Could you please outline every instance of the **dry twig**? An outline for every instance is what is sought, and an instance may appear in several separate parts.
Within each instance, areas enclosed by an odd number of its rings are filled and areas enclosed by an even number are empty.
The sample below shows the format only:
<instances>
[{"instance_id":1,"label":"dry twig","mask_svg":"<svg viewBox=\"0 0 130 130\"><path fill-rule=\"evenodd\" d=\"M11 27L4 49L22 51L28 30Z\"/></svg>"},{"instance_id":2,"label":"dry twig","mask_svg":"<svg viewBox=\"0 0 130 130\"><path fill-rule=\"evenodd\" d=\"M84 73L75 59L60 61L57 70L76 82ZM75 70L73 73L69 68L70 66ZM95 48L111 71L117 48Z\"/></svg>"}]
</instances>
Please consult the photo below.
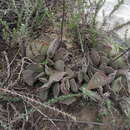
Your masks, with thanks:
<instances>
[{"instance_id":1,"label":"dry twig","mask_svg":"<svg viewBox=\"0 0 130 130\"><path fill-rule=\"evenodd\" d=\"M14 91L9 90L4 88L0 88L0 92L1 91L5 93L8 93L12 95L17 96L23 99L24 100L34 103L41 106L42 107L46 108L53 111L61 114L64 115L64 116L69 118L73 120L76 120L76 117L73 116L58 109L54 107L52 107L43 103L41 103L41 102L34 99L26 96L24 95L22 95Z\"/></svg>"}]
</instances>

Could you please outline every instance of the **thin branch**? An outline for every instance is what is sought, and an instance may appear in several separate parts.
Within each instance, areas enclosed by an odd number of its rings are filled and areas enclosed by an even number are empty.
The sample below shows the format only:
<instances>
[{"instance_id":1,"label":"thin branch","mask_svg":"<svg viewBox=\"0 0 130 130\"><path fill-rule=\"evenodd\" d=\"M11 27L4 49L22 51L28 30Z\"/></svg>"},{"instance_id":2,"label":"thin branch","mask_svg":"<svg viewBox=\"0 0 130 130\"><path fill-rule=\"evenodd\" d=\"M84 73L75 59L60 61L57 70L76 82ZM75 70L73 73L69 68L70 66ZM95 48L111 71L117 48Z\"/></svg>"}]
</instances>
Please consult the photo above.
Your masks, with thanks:
<instances>
[{"instance_id":1,"label":"thin branch","mask_svg":"<svg viewBox=\"0 0 130 130\"><path fill-rule=\"evenodd\" d=\"M7 55L6 51L3 52L7 65L7 77L3 83L2 83L1 87L4 87L5 85L9 80L11 74L10 70L11 71L9 60Z\"/></svg>"},{"instance_id":2,"label":"thin branch","mask_svg":"<svg viewBox=\"0 0 130 130\"><path fill-rule=\"evenodd\" d=\"M61 28L61 42L62 44L63 36L64 25L65 15L65 0L63 0L63 5L62 9L63 7L62 15Z\"/></svg>"},{"instance_id":3,"label":"thin branch","mask_svg":"<svg viewBox=\"0 0 130 130\"><path fill-rule=\"evenodd\" d=\"M107 123L103 123L95 122L81 121L75 120L77 121L70 120L56 119L51 119L52 121L59 122L69 122L73 123L84 124L95 125L104 126L109 124ZM41 120L46 120L47 121L49 119L44 118Z\"/></svg>"},{"instance_id":4,"label":"thin branch","mask_svg":"<svg viewBox=\"0 0 130 130\"><path fill-rule=\"evenodd\" d=\"M51 119L45 114L37 107L31 103L27 101L28 105L29 104L37 111L48 120L52 123L57 130L58 130L57 126L56 125L52 119Z\"/></svg>"},{"instance_id":5,"label":"thin branch","mask_svg":"<svg viewBox=\"0 0 130 130\"><path fill-rule=\"evenodd\" d=\"M61 114L73 120L76 120L76 117L73 116L58 109L54 107L52 107L41 102L36 100L36 99L31 98L24 95L22 95L18 93L15 91L7 90L9 89L0 88L0 92L1 91L5 93L8 93L12 95L17 96L23 99L24 100L34 103L38 104L36 105L40 105L40 106L48 109Z\"/></svg>"}]
</instances>

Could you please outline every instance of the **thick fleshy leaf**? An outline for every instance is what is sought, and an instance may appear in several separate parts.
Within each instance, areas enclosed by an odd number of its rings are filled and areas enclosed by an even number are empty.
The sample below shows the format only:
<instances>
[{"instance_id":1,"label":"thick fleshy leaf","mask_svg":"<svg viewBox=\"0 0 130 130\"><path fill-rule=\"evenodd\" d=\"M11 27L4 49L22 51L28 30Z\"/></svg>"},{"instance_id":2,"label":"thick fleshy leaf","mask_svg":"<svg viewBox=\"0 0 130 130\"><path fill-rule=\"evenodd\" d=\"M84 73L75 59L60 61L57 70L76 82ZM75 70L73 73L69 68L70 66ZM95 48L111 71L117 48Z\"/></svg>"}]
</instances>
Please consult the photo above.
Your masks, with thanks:
<instances>
[{"instance_id":1,"label":"thick fleshy leaf","mask_svg":"<svg viewBox=\"0 0 130 130\"><path fill-rule=\"evenodd\" d=\"M119 106L123 114L124 113L126 116L127 118L130 112L130 98L128 97L123 97L119 102Z\"/></svg>"},{"instance_id":2,"label":"thick fleshy leaf","mask_svg":"<svg viewBox=\"0 0 130 130\"><path fill-rule=\"evenodd\" d=\"M67 88L64 80L62 80L60 90L61 88L61 92L66 95L67 94L69 94L69 90Z\"/></svg>"},{"instance_id":3,"label":"thick fleshy leaf","mask_svg":"<svg viewBox=\"0 0 130 130\"><path fill-rule=\"evenodd\" d=\"M53 94L55 98L58 97L58 96L60 92L60 84L59 83L55 83L54 85L53 83Z\"/></svg>"},{"instance_id":4,"label":"thick fleshy leaf","mask_svg":"<svg viewBox=\"0 0 130 130\"><path fill-rule=\"evenodd\" d=\"M30 86L32 86L37 79L39 79L37 77L41 72L42 74L43 69L41 65L39 64L31 64L25 67L27 68L22 72L23 76L23 79L25 82L26 83Z\"/></svg>"},{"instance_id":5,"label":"thick fleshy leaf","mask_svg":"<svg viewBox=\"0 0 130 130\"><path fill-rule=\"evenodd\" d=\"M118 76L122 76L126 78L126 80L123 80L123 85L128 89L128 93L130 93L130 74L129 70L124 69L126 70L122 69L117 71L119 72L117 74Z\"/></svg>"},{"instance_id":6,"label":"thick fleshy leaf","mask_svg":"<svg viewBox=\"0 0 130 130\"><path fill-rule=\"evenodd\" d=\"M130 73L129 71L126 75L128 88L128 92L130 93Z\"/></svg>"},{"instance_id":7,"label":"thick fleshy leaf","mask_svg":"<svg viewBox=\"0 0 130 130\"><path fill-rule=\"evenodd\" d=\"M45 71L46 75L50 76L51 75L55 72L53 70L50 66L49 68L48 65L45 65Z\"/></svg>"},{"instance_id":8,"label":"thick fleshy leaf","mask_svg":"<svg viewBox=\"0 0 130 130\"><path fill-rule=\"evenodd\" d=\"M98 52L99 51L97 51L94 49L92 49L90 53L90 56L92 61L94 65L99 65L100 61L100 56Z\"/></svg>"},{"instance_id":9,"label":"thick fleshy leaf","mask_svg":"<svg viewBox=\"0 0 130 130\"><path fill-rule=\"evenodd\" d=\"M63 79L63 78L66 74L66 72L60 72L56 71L50 76L49 81L52 82L58 82Z\"/></svg>"},{"instance_id":10,"label":"thick fleshy leaf","mask_svg":"<svg viewBox=\"0 0 130 130\"><path fill-rule=\"evenodd\" d=\"M85 88L89 90L102 87L106 84L107 84L108 76L106 76L104 72L96 72L91 79L88 84L88 86L89 87Z\"/></svg>"},{"instance_id":11,"label":"thick fleshy leaf","mask_svg":"<svg viewBox=\"0 0 130 130\"><path fill-rule=\"evenodd\" d=\"M64 48L59 48L56 53L55 52L54 59L55 61L60 60L64 60L64 56L65 58L66 53L68 53L66 49Z\"/></svg>"},{"instance_id":12,"label":"thick fleshy leaf","mask_svg":"<svg viewBox=\"0 0 130 130\"><path fill-rule=\"evenodd\" d=\"M37 79L42 83L47 83L48 80L46 79L47 78L41 77Z\"/></svg>"},{"instance_id":13,"label":"thick fleshy leaf","mask_svg":"<svg viewBox=\"0 0 130 130\"><path fill-rule=\"evenodd\" d=\"M65 67L64 61L60 60L59 60L55 62L54 66L56 70L61 71L63 72Z\"/></svg>"},{"instance_id":14,"label":"thick fleshy leaf","mask_svg":"<svg viewBox=\"0 0 130 130\"><path fill-rule=\"evenodd\" d=\"M107 66L104 62L103 64L101 64L99 68L101 68L99 69L103 71L107 74L109 74L114 72L114 70L111 66Z\"/></svg>"},{"instance_id":15,"label":"thick fleshy leaf","mask_svg":"<svg viewBox=\"0 0 130 130\"><path fill-rule=\"evenodd\" d=\"M66 105L70 105L76 101L76 97L72 97L67 99L66 99L62 101L59 102Z\"/></svg>"},{"instance_id":16,"label":"thick fleshy leaf","mask_svg":"<svg viewBox=\"0 0 130 130\"><path fill-rule=\"evenodd\" d=\"M70 84L69 79L66 79L65 82L66 87L68 90L69 92L71 87Z\"/></svg>"},{"instance_id":17,"label":"thick fleshy leaf","mask_svg":"<svg viewBox=\"0 0 130 130\"><path fill-rule=\"evenodd\" d=\"M88 75L85 73L84 72L83 79L86 80L84 81L88 83L89 79Z\"/></svg>"},{"instance_id":18,"label":"thick fleshy leaf","mask_svg":"<svg viewBox=\"0 0 130 130\"><path fill-rule=\"evenodd\" d=\"M95 101L101 101L103 99L99 96L101 95L97 95L99 94L90 90L87 90L86 88L87 84L83 84L83 85L80 89L83 93L85 97L88 97Z\"/></svg>"},{"instance_id":19,"label":"thick fleshy leaf","mask_svg":"<svg viewBox=\"0 0 130 130\"><path fill-rule=\"evenodd\" d=\"M122 77L121 77L117 78L117 79L113 81L112 86L113 87L111 87L114 92L119 93L120 91L123 87L122 81Z\"/></svg>"},{"instance_id":20,"label":"thick fleshy leaf","mask_svg":"<svg viewBox=\"0 0 130 130\"><path fill-rule=\"evenodd\" d=\"M51 42L47 51L47 55L50 59L51 58L55 55L56 51L59 47L60 43L60 39L58 38L55 39Z\"/></svg>"},{"instance_id":21,"label":"thick fleshy leaf","mask_svg":"<svg viewBox=\"0 0 130 130\"><path fill-rule=\"evenodd\" d=\"M45 90L49 88L53 83L58 82L63 79L63 78L66 74L66 72L59 72L55 71L49 78L49 79L48 83L44 84L40 89L45 89Z\"/></svg>"},{"instance_id":22,"label":"thick fleshy leaf","mask_svg":"<svg viewBox=\"0 0 130 130\"><path fill-rule=\"evenodd\" d=\"M111 66L115 69L129 69L129 67L124 57L120 57L119 59L112 63L111 62Z\"/></svg>"},{"instance_id":23,"label":"thick fleshy leaf","mask_svg":"<svg viewBox=\"0 0 130 130\"><path fill-rule=\"evenodd\" d=\"M41 100L45 101L48 97L49 90L40 90L38 93L39 96Z\"/></svg>"},{"instance_id":24,"label":"thick fleshy leaf","mask_svg":"<svg viewBox=\"0 0 130 130\"><path fill-rule=\"evenodd\" d=\"M79 71L77 75L78 81L80 84L83 82L84 74L82 71Z\"/></svg>"},{"instance_id":25,"label":"thick fleshy leaf","mask_svg":"<svg viewBox=\"0 0 130 130\"><path fill-rule=\"evenodd\" d=\"M37 73L43 72L43 67L39 64L29 64L31 65L27 65L25 69L32 70L34 72L39 72Z\"/></svg>"},{"instance_id":26,"label":"thick fleshy leaf","mask_svg":"<svg viewBox=\"0 0 130 130\"><path fill-rule=\"evenodd\" d=\"M71 69L67 67L66 69L65 67L65 72L66 72L69 78L71 78L75 76L74 70L73 72L72 69Z\"/></svg>"},{"instance_id":27,"label":"thick fleshy leaf","mask_svg":"<svg viewBox=\"0 0 130 130\"><path fill-rule=\"evenodd\" d=\"M24 82L30 86L34 86L33 85L36 80L34 75L33 77L34 72L31 70L24 70L22 74L23 74L23 78Z\"/></svg>"},{"instance_id":28,"label":"thick fleshy leaf","mask_svg":"<svg viewBox=\"0 0 130 130\"><path fill-rule=\"evenodd\" d=\"M107 63L106 64L109 62L109 58L108 58L105 56L101 56L101 64Z\"/></svg>"},{"instance_id":29,"label":"thick fleshy leaf","mask_svg":"<svg viewBox=\"0 0 130 130\"><path fill-rule=\"evenodd\" d=\"M112 49L112 45L108 43L100 43L102 44L97 44L97 48L96 46L97 50L98 50L104 54L104 55L108 55L111 51Z\"/></svg>"},{"instance_id":30,"label":"thick fleshy leaf","mask_svg":"<svg viewBox=\"0 0 130 130\"><path fill-rule=\"evenodd\" d=\"M78 92L79 87L78 86L78 85L75 80L74 78L72 79L70 79L70 83L71 89L73 92Z\"/></svg>"},{"instance_id":31,"label":"thick fleshy leaf","mask_svg":"<svg viewBox=\"0 0 130 130\"><path fill-rule=\"evenodd\" d=\"M45 55L38 55L33 58L31 59L35 62L38 63L42 63L45 59Z\"/></svg>"},{"instance_id":32,"label":"thick fleshy leaf","mask_svg":"<svg viewBox=\"0 0 130 130\"><path fill-rule=\"evenodd\" d=\"M35 39L37 40L29 41L26 49L26 54L28 58L29 56L32 60L35 56L42 55L46 55L49 44L49 41L45 41L45 39L43 40Z\"/></svg>"},{"instance_id":33,"label":"thick fleshy leaf","mask_svg":"<svg viewBox=\"0 0 130 130\"><path fill-rule=\"evenodd\" d=\"M117 74L117 70L114 71L114 72L108 75L107 84L110 84L115 78Z\"/></svg>"}]
</instances>

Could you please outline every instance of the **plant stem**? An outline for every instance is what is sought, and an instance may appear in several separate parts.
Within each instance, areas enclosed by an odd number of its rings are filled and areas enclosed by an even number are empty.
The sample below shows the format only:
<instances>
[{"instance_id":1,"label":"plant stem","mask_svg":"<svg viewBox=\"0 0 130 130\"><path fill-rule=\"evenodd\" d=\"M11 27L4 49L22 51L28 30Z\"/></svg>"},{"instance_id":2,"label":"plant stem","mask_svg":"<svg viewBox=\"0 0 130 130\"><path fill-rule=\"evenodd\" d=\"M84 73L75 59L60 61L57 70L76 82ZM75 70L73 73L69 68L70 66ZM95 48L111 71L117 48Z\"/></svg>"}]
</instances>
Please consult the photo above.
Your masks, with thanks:
<instances>
[{"instance_id":1,"label":"plant stem","mask_svg":"<svg viewBox=\"0 0 130 130\"><path fill-rule=\"evenodd\" d=\"M61 44L63 40L63 35L64 25L65 13L65 0L63 0L63 7L62 10L63 8L62 14L63 12L62 16L61 27Z\"/></svg>"}]
</instances>

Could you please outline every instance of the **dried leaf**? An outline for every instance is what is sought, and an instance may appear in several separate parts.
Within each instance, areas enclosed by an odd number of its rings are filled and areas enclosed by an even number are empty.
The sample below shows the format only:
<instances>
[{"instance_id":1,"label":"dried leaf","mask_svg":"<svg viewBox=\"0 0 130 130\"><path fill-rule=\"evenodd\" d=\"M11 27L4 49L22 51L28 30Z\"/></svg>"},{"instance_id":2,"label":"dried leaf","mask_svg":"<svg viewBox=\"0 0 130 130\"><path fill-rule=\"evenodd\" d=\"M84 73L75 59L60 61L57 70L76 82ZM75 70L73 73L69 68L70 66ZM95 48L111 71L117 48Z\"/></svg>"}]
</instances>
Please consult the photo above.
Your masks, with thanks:
<instances>
[{"instance_id":1,"label":"dried leaf","mask_svg":"<svg viewBox=\"0 0 130 130\"><path fill-rule=\"evenodd\" d=\"M85 88L89 90L102 87L106 84L107 84L108 77L106 76L104 72L96 72L91 79L88 84L88 86L89 87Z\"/></svg>"},{"instance_id":2,"label":"dried leaf","mask_svg":"<svg viewBox=\"0 0 130 130\"><path fill-rule=\"evenodd\" d=\"M54 54L55 56L56 51L58 48L60 44L60 42L59 38L54 39L52 42L51 42L49 47L47 51L47 55L49 58L53 58Z\"/></svg>"}]
</instances>

